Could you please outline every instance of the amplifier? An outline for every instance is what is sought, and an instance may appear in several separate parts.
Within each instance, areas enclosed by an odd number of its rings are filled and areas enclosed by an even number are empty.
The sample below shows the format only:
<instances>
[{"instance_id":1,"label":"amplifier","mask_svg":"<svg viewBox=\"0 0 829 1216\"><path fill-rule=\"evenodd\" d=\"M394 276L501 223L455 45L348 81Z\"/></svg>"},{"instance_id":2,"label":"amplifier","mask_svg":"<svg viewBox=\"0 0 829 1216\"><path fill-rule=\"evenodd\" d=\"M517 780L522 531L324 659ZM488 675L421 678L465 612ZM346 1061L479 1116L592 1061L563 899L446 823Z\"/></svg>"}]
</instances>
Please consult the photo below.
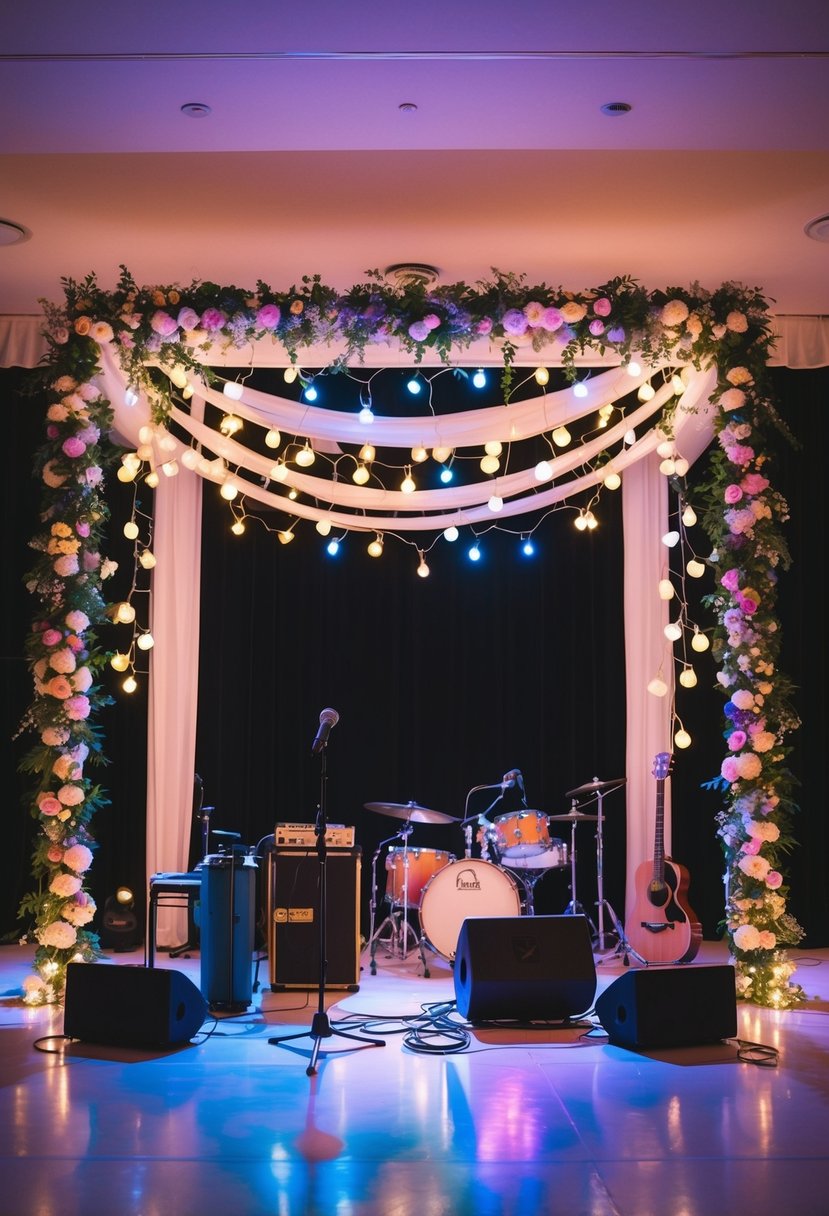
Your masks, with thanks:
<instances>
[{"instance_id":1,"label":"amplifier","mask_svg":"<svg viewBox=\"0 0 829 1216\"><path fill-rule=\"evenodd\" d=\"M317 839L314 825L306 823L278 823L275 827L274 838L276 847L311 849L316 847ZM327 824L325 839L327 847L334 849L349 849L354 847L355 839L355 827L341 824Z\"/></svg>"},{"instance_id":2,"label":"amplifier","mask_svg":"<svg viewBox=\"0 0 829 1216\"><path fill-rule=\"evenodd\" d=\"M296 988L310 990L319 984L319 896L320 868L316 857L312 852L280 849L270 853L268 893L268 950L271 991ZM326 988L342 988L358 991L360 966L359 904L360 900L360 849L333 851L327 858L326 943Z\"/></svg>"}]
</instances>

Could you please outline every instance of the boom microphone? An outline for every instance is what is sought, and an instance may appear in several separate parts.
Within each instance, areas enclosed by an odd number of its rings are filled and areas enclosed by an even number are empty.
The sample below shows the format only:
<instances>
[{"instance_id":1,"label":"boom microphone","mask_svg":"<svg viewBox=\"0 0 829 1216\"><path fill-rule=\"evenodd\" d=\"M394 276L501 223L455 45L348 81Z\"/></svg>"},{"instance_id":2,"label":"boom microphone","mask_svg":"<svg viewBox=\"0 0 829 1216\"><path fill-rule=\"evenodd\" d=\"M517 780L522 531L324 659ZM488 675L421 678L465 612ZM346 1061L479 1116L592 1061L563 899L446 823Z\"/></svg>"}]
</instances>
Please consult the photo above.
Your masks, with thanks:
<instances>
[{"instance_id":1,"label":"boom microphone","mask_svg":"<svg viewBox=\"0 0 829 1216\"><path fill-rule=\"evenodd\" d=\"M318 730L312 746L312 754L318 754L326 745L330 732L339 720L339 715L337 711L330 707L322 710L320 716Z\"/></svg>"}]
</instances>

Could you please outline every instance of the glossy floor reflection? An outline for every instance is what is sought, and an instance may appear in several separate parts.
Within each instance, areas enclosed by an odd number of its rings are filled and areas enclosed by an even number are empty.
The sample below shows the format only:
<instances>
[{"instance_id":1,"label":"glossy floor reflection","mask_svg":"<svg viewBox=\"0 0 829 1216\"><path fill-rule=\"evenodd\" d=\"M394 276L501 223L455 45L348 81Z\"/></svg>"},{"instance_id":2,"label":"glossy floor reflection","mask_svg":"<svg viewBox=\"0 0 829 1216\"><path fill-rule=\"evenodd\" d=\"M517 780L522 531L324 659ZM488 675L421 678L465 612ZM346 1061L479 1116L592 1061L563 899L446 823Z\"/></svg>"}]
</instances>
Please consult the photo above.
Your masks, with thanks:
<instances>
[{"instance_id":1,"label":"glossy floor reflection","mask_svg":"<svg viewBox=\"0 0 829 1216\"><path fill-rule=\"evenodd\" d=\"M824 1216L829 1209L829 1055L829 951L802 954L797 977L813 999L795 1011L779 1013L738 1006L739 1037L780 1049L776 1069L740 1062L730 1043L637 1052L569 1030L475 1029L466 1051L448 1055L415 1053L403 1040L399 1019L418 1013L423 1002L453 998L452 973L442 964L420 977L415 954L403 962L378 956L379 974L362 976L359 993L329 993L330 1020L379 1016L384 1048L360 1049L340 1038L325 1039L317 1077L306 1076L312 1045L309 1037L274 1047L268 1037L308 1027L317 1005L317 993L257 991L249 1013L221 1020L211 1035L198 1034L193 1045L150 1050L73 1041L51 1055L35 1049L35 1039L63 1030L60 1010L29 1010L18 998L32 952L0 946L0 1075L2 1079L0 1215L5 1216L224 1216L318 1214L326 1216L435 1216L445 1213L515 1216L552 1212L564 1216L721 1216L738 1212ZM199 956L172 961L162 954L156 962L199 981ZM600 991L623 972L616 959L598 965ZM698 962L725 962L723 947L706 942ZM109 965L139 965L138 954L113 956Z\"/></svg>"}]
</instances>

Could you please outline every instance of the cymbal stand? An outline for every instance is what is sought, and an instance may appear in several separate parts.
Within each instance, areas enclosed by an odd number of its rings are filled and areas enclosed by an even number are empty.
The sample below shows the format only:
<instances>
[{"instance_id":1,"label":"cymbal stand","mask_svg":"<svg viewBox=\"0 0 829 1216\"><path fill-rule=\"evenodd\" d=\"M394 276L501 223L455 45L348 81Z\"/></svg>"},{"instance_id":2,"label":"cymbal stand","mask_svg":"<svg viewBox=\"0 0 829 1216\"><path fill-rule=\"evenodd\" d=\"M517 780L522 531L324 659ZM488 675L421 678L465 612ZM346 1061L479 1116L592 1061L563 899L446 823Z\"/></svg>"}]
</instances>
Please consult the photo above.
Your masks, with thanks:
<instances>
[{"instance_id":1,"label":"cymbal stand","mask_svg":"<svg viewBox=\"0 0 829 1216\"><path fill-rule=\"evenodd\" d=\"M606 948L605 939L609 934L616 937L619 944L626 943L625 960L627 964L627 953L632 951L627 943L618 917L608 901L604 896L603 859L603 826L604 818L603 809L604 791L600 790L596 794L598 806L597 831L596 838L597 860L597 944L599 952L604 952ZM606 909L613 925L613 929L606 932L604 925L604 913Z\"/></svg>"},{"instance_id":2,"label":"cymbal stand","mask_svg":"<svg viewBox=\"0 0 829 1216\"><path fill-rule=\"evenodd\" d=\"M586 915L582 904L578 901L577 894L576 849L576 830L578 821L575 817L577 810L576 799L571 799L571 812L574 816L571 821L570 860L570 884L571 898L564 911L564 915Z\"/></svg>"},{"instance_id":3,"label":"cymbal stand","mask_svg":"<svg viewBox=\"0 0 829 1216\"><path fill-rule=\"evenodd\" d=\"M380 842L373 856L372 863L370 938L370 973L376 976L376 950L385 930L389 930L388 942L392 955L399 947L400 957L405 958L408 952L408 939L411 934L415 944L420 940L408 921L408 838L413 829L411 822L407 820L401 829L388 839ZM399 920L400 914L395 912L393 897L389 901L389 912L377 930L374 929L377 906L377 863L382 849L397 840L403 840L404 872L403 897L403 923L402 932Z\"/></svg>"}]
</instances>

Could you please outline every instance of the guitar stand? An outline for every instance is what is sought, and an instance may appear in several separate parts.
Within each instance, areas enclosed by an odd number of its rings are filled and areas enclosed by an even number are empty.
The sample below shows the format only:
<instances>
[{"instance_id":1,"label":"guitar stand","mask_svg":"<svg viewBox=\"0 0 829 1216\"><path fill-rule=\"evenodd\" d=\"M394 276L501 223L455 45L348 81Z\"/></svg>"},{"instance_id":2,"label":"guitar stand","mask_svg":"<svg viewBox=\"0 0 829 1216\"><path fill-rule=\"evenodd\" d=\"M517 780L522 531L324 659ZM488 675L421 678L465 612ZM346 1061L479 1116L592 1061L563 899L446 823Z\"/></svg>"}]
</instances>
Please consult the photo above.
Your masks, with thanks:
<instances>
[{"instance_id":1,"label":"guitar stand","mask_svg":"<svg viewBox=\"0 0 829 1216\"><path fill-rule=\"evenodd\" d=\"M617 937L617 943L615 948L610 954L606 954L597 960L597 966L611 958L621 957L624 966L629 968L631 956L639 963L646 966L647 962L631 945L625 933L621 922L607 899L603 901L604 907L607 911L613 925L612 933Z\"/></svg>"}]
</instances>

